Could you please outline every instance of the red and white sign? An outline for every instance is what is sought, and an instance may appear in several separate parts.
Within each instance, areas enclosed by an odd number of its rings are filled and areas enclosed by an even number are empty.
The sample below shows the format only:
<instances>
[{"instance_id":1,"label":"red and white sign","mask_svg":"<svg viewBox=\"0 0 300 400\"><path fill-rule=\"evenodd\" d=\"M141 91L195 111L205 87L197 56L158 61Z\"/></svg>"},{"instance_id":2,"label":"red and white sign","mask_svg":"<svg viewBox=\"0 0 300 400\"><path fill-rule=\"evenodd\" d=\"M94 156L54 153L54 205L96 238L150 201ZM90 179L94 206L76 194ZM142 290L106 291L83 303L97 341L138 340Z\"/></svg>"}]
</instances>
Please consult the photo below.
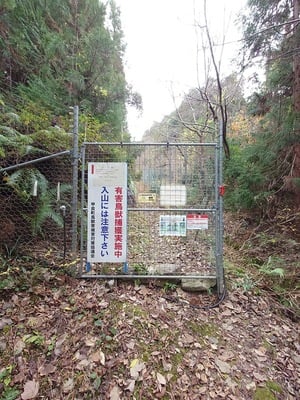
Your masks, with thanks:
<instances>
[{"instance_id":1,"label":"red and white sign","mask_svg":"<svg viewBox=\"0 0 300 400\"><path fill-rule=\"evenodd\" d=\"M186 223L187 221L187 229L194 230L201 230L208 229L208 217L207 215L195 214L187 214Z\"/></svg>"},{"instance_id":2,"label":"red and white sign","mask_svg":"<svg viewBox=\"0 0 300 400\"><path fill-rule=\"evenodd\" d=\"M88 219L87 252L87 262L125 262L127 257L127 163L106 163L94 162L88 164Z\"/></svg>"}]
</instances>

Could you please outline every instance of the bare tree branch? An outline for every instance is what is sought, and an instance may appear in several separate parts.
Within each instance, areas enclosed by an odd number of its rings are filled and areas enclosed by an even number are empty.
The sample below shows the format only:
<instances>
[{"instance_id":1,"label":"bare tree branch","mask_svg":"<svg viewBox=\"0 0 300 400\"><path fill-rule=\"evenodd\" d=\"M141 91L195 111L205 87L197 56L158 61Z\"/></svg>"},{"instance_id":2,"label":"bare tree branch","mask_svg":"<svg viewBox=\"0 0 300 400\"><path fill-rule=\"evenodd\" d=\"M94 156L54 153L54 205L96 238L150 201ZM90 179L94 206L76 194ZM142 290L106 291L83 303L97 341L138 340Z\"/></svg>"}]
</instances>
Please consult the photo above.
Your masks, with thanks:
<instances>
[{"instance_id":1,"label":"bare tree branch","mask_svg":"<svg viewBox=\"0 0 300 400\"><path fill-rule=\"evenodd\" d=\"M207 13L206 0L204 0L204 10L205 26L206 34L208 41L210 53L216 77L218 89L219 104L218 105L220 112L222 124L222 129L224 148L225 154L228 158L230 156L230 152L226 137L227 129L227 122L228 118L227 115L226 102L224 102L219 70L217 66L211 38L210 33L208 28ZM214 118L216 114L216 112L214 109ZM212 106L209 102L211 110L212 110Z\"/></svg>"}]
</instances>

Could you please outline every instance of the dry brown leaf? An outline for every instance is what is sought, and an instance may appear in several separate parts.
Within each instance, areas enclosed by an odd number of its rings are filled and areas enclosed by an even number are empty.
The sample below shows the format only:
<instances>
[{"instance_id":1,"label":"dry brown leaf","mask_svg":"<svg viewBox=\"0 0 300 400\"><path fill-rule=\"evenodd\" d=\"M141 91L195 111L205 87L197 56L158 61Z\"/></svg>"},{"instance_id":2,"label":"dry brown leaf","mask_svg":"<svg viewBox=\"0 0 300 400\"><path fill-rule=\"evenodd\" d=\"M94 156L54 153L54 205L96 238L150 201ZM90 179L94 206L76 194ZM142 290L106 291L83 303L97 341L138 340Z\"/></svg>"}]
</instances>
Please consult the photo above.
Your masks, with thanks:
<instances>
[{"instance_id":1,"label":"dry brown leaf","mask_svg":"<svg viewBox=\"0 0 300 400\"><path fill-rule=\"evenodd\" d=\"M184 334L181 338L181 339L184 345L185 344L192 344L195 340L195 338L191 335L187 333L188 334Z\"/></svg>"},{"instance_id":2,"label":"dry brown leaf","mask_svg":"<svg viewBox=\"0 0 300 400\"><path fill-rule=\"evenodd\" d=\"M237 383L228 376L225 382L226 382L226 384L233 392L235 388L236 387L239 385Z\"/></svg>"},{"instance_id":3,"label":"dry brown leaf","mask_svg":"<svg viewBox=\"0 0 300 400\"><path fill-rule=\"evenodd\" d=\"M97 350L90 355L89 360L96 363L99 363L104 366L105 364L105 355L101 350Z\"/></svg>"},{"instance_id":4,"label":"dry brown leaf","mask_svg":"<svg viewBox=\"0 0 300 400\"><path fill-rule=\"evenodd\" d=\"M14 355L18 355L21 354L23 350L26 346L26 345L22 339L20 338L19 338L14 345Z\"/></svg>"},{"instance_id":5,"label":"dry brown leaf","mask_svg":"<svg viewBox=\"0 0 300 400\"><path fill-rule=\"evenodd\" d=\"M72 391L74 388L74 382L73 378L70 378L64 382L63 385L63 391L64 393L68 393Z\"/></svg>"},{"instance_id":6,"label":"dry brown leaf","mask_svg":"<svg viewBox=\"0 0 300 400\"><path fill-rule=\"evenodd\" d=\"M164 371L166 372L171 371L172 367L172 364L167 362L164 360L162 362Z\"/></svg>"},{"instance_id":7,"label":"dry brown leaf","mask_svg":"<svg viewBox=\"0 0 300 400\"><path fill-rule=\"evenodd\" d=\"M199 394L203 394L207 392L207 387L205 386L203 386L199 388L198 392Z\"/></svg>"},{"instance_id":8,"label":"dry brown leaf","mask_svg":"<svg viewBox=\"0 0 300 400\"><path fill-rule=\"evenodd\" d=\"M219 360L220 359L224 361L230 360L234 358L235 358L235 356L233 352L231 351L225 351L219 356Z\"/></svg>"},{"instance_id":9,"label":"dry brown leaf","mask_svg":"<svg viewBox=\"0 0 300 400\"><path fill-rule=\"evenodd\" d=\"M128 349L133 350L133 349L135 346L135 342L133 339L131 340L125 344Z\"/></svg>"},{"instance_id":10,"label":"dry brown leaf","mask_svg":"<svg viewBox=\"0 0 300 400\"><path fill-rule=\"evenodd\" d=\"M36 397L39 391L39 382L34 380L30 380L32 381L27 381L24 386L23 392L21 395L22 400L27 400L32 399Z\"/></svg>"},{"instance_id":11,"label":"dry brown leaf","mask_svg":"<svg viewBox=\"0 0 300 400\"><path fill-rule=\"evenodd\" d=\"M252 382L246 385L246 389L250 391L250 390L254 390L256 387L256 383L254 382Z\"/></svg>"},{"instance_id":12,"label":"dry brown leaf","mask_svg":"<svg viewBox=\"0 0 300 400\"><path fill-rule=\"evenodd\" d=\"M24 381L25 379L25 373L22 371L20 372L16 375L14 376L13 381L15 383L20 383Z\"/></svg>"},{"instance_id":13,"label":"dry brown leaf","mask_svg":"<svg viewBox=\"0 0 300 400\"><path fill-rule=\"evenodd\" d=\"M17 305L19 303L19 299L17 295L15 294L14 294L11 299L14 304Z\"/></svg>"},{"instance_id":14,"label":"dry brown leaf","mask_svg":"<svg viewBox=\"0 0 300 400\"><path fill-rule=\"evenodd\" d=\"M68 335L66 334L64 334L58 338L57 339L55 346L54 353L57 356L61 354L62 352L62 346L65 341L66 340Z\"/></svg>"},{"instance_id":15,"label":"dry brown leaf","mask_svg":"<svg viewBox=\"0 0 300 400\"><path fill-rule=\"evenodd\" d=\"M206 374L205 373L201 373L200 376L201 382L206 383L208 382L208 379Z\"/></svg>"},{"instance_id":16,"label":"dry brown leaf","mask_svg":"<svg viewBox=\"0 0 300 400\"><path fill-rule=\"evenodd\" d=\"M131 362L130 367L130 374L133 379L137 379L139 377L139 373L145 368L145 363L143 362L141 362L137 359L135 359Z\"/></svg>"},{"instance_id":17,"label":"dry brown leaf","mask_svg":"<svg viewBox=\"0 0 300 400\"><path fill-rule=\"evenodd\" d=\"M79 360L86 359L86 355L82 354L79 350L77 350L74 356L74 359Z\"/></svg>"},{"instance_id":18,"label":"dry brown leaf","mask_svg":"<svg viewBox=\"0 0 300 400\"><path fill-rule=\"evenodd\" d=\"M56 366L50 363L48 364L42 365L39 369L39 374L42 376L46 376L55 372L57 368L56 367Z\"/></svg>"},{"instance_id":19,"label":"dry brown leaf","mask_svg":"<svg viewBox=\"0 0 300 400\"><path fill-rule=\"evenodd\" d=\"M153 356L157 356L161 354L161 352L159 351L155 351L151 352L152 357Z\"/></svg>"},{"instance_id":20,"label":"dry brown leaf","mask_svg":"<svg viewBox=\"0 0 300 400\"><path fill-rule=\"evenodd\" d=\"M170 382L174 375L170 373L168 373L167 376L167 382Z\"/></svg>"},{"instance_id":21,"label":"dry brown leaf","mask_svg":"<svg viewBox=\"0 0 300 400\"><path fill-rule=\"evenodd\" d=\"M221 360L217 358L215 361L215 363L219 369L221 373L228 374L231 372L231 367L229 363L228 365L228 363Z\"/></svg>"},{"instance_id":22,"label":"dry brown leaf","mask_svg":"<svg viewBox=\"0 0 300 400\"><path fill-rule=\"evenodd\" d=\"M1 318L0 321L0 329L2 329L6 326L10 325L14 322L9 318Z\"/></svg>"},{"instance_id":23,"label":"dry brown leaf","mask_svg":"<svg viewBox=\"0 0 300 400\"><path fill-rule=\"evenodd\" d=\"M293 357L295 362L298 364L300 364L300 355L296 355Z\"/></svg>"},{"instance_id":24,"label":"dry brown leaf","mask_svg":"<svg viewBox=\"0 0 300 400\"><path fill-rule=\"evenodd\" d=\"M85 339L85 345L89 347L94 347L98 339L97 337L89 337Z\"/></svg>"},{"instance_id":25,"label":"dry brown leaf","mask_svg":"<svg viewBox=\"0 0 300 400\"><path fill-rule=\"evenodd\" d=\"M183 303L193 297L186 294L176 303L165 299L160 302L161 289L140 287L133 292L131 284L111 287L107 296L103 294L103 287L90 281L60 290L58 298L48 285L38 288L42 301L32 302L31 297L20 292L13 315L13 300L4 303L0 298L1 320L12 321L9 331L13 334L0 339L0 349L5 355L14 356L16 368L12 377L11 385L18 385L23 390L25 383L34 378L41 383L38 393L32 400L43 398L55 399L84 396L85 392L95 390L95 397L117 400L131 397L138 392L141 398L163 398L170 393L179 393L179 397L197 400L204 398L236 400L252 397L256 387L263 387L266 380L279 381L288 398L296 398L300 347L295 325L283 317L273 313L268 300L263 302L256 296L241 297L240 292L231 293L220 307L210 312L196 313ZM44 322L40 326L39 333L47 339L45 347L26 346L26 352L22 351L23 343L20 339L20 327L29 324L34 327L38 326L42 317ZM226 345L217 337L211 337L204 342L195 328L203 324L215 324ZM78 319L59 311L69 305L71 295L78 310ZM101 335L107 333L113 325L119 334L109 343L103 340ZM92 320L101 316L102 327L91 326ZM243 320L235 312L236 305L244 308ZM147 343L149 352L146 363L143 350ZM83 379L78 381L68 378L73 376L72 371ZM275 352L277 369L272 369ZM42 385L41 379L49 380L49 385ZM212 299L208 296L203 303L209 304ZM52 349L55 344L55 349L49 354L47 348ZM102 341L102 349L96 345ZM99 311L99 302L104 299ZM271 345L266 347L264 339ZM116 301L117 307L110 308ZM198 301L204 296L199 294ZM98 334L96 344L94 337ZM87 301L92 305L89 309Z\"/></svg>"},{"instance_id":26,"label":"dry brown leaf","mask_svg":"<svg viewBox=\"0 0 300 400\"><path fill-rule=\"evenodd\" d=\"M263 357L264 357L266 353L266 349L264 347L260 346L258 349L254 349L254 351L258 356Z\"/></svg>"},{"instance_id":27,"label":"dry brown leaf","mask_svg":"<svg viewBox=\"0 0 300 400\"><path fill-rule=\"evenodd\" d=\"M148 295L148 294L152 292L145 286L141 286L140 290L139 288L139 293L144 296Z\"/></svg>"},{"instance_id":28,"label":"dry brown leaf","mask_svg":"<svg viewBox=\"0 0 300 400\"><path fill-rule=\"evenodd\" d=\"M128 384L125 390L127 390L131 392L132 393L134 392L135 384L136 381L133 379L132 379L128 381Z\"/></svg>"},{"instance_id":29,"label":"dry brown leaf","mask_svg":"<svg viewBox=\"0 0 300 400\"><path fill-rule=\"evenodd\" d=\"M253 372L253 376L259 381L264 382L262 381L267 381L267 377L264 374L256 372Z\"/></svg>"},{"instance_id":30,"label":"dry brown leaf","mask_svg":"<svg viewBox=\"0 0 300 400\"><path fill-rule=\"evenodd\" d=\"M99 307L102 308L107 308L109 304L107 301L103 300L99 303Z\"/></svg>"},{"instance_id":31,"label":"dry brown leaf","mask_svg":"<svg viewBox=\"0 0 300 400\"><path fill-rule=\"evenodd\" d=\"M104 366L105 364L105 355L100 349L99 353L100 357L100 364Z\"/></svg>"},{"instance_id":32,"label":"dry brown leaf","mask_svg":"<svg viewBox=\"0 0 300 400\"><path fill-rule=\"evenodd\" d=\"M157 373L156 375L158 383L161 385L166 385L166 379L163 375L158 372Z\"/></svg>"},{"instance_id":33,"label":"dry brown leaf","mask_svg":"<svg viewBox=\"0 0 300 400\"><path fill-rule=\"evenodd\" d=\"M76 366L76 369L81 370L85 369L86 367L90 366L91 362L87 359L85 359L81 360Z\"/></svg>"},{"instance_id":34,"label":"dry brown leaf","mask_svg":"<svg viewBox=\"0 0 300 400\"><path fill-rule=\"evenodd\" d=\"M36 328L40 327L43 323L43 318L39 317L30 316L27 320L27 325L31 327L32 328Z\"/></svg>"},{"instance_id":35,"label":"dry brown leaf","mask_svg":"<svg viewBox=\"0 0 300 400\"><path fill-rule=\"evenodd\" d=\"M114 386L110 392L110 400L120 400L120 390L118 386L116 386L118 385Z\"/></svg>"}]
</instances>

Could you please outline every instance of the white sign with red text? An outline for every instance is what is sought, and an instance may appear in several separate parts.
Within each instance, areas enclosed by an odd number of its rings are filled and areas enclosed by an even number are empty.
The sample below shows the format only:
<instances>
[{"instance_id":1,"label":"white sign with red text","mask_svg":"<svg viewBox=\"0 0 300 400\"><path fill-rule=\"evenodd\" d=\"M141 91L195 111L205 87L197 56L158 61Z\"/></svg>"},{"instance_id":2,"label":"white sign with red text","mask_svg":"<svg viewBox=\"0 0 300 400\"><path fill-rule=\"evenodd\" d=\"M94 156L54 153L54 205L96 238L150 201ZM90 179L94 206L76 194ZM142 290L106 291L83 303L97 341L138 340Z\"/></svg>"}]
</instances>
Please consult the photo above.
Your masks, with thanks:
<instances>
[{"instance_id":1,"label":"white sign with red text","mask_svg":"<svg viewBox=\"0 0 300 400\"><path fill-rule=\"evenodd\" d=\"M112 163L90 162L88 165L88 215L87 250L87 262L91 263L100 262L125 262L127 257L127 163Z\"/></svg>"},{"instance_id":2,"label":"white sign with red text","mask_svg":"<svg viewBox=\"0 0 300 400\"><path fill-rule=\"evenodd\" d=\"M208 217L207 215L195 214L187 214L186 220L187 222L187 229L194 230L201 230L208 229Z\"/></svg>"}]
</instances>

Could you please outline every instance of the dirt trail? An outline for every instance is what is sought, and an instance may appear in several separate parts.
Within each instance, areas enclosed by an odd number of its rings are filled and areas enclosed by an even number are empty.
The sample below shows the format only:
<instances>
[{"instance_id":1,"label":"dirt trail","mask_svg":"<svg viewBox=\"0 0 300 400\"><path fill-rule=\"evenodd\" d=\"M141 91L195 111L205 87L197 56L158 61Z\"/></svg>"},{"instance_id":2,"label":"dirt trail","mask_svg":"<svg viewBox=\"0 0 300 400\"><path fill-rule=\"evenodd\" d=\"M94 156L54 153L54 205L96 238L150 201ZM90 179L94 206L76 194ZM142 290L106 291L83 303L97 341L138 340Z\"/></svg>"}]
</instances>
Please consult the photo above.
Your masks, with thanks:
<instances>
[{"instance_id":1,"label":"dirt trail","mask_svg":"<svg viewBox=\"0 0 300 400\"><path fill-rule=\"evenodd\" d=\"M230 290L224 302L217 308L206 310L199 308L214 299L213 295L208 296L185 293L179 288L172 292L166 292L167 287L162 288L131 283L124 283L76 280L63 275L59 276L48 273L47 279L26 292L3 294L0 304L0 393L1 399L110 399L171 399L292 400L299 399L300 387L300 361L299 324L276 313L276 306L269 297L252 293L244 294L239 290Z\"/></svg>"}]
</instances>

